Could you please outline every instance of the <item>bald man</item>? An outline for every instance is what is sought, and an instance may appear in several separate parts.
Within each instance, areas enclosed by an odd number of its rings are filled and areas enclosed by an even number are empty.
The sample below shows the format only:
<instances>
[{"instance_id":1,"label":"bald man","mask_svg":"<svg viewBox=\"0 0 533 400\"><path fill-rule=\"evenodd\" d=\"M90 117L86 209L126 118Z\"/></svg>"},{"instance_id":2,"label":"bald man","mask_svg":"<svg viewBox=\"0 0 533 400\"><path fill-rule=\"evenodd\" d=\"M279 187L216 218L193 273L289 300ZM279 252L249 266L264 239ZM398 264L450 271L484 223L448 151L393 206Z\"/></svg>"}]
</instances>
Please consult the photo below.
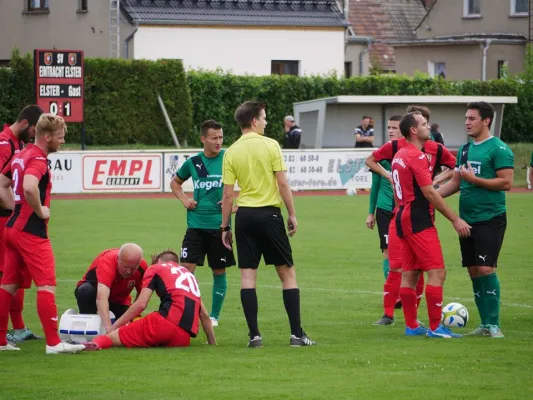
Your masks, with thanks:
<instances>
[{"instance_id":1,"label":"bald man","mask_svg":"<svg viewBox=\"0 0 533 400\"><path fill-rule=\"evenodd\" d=\"M109 311L112 311L117 319L121 317L131 305L131 292L135 286L138 297L141 290L143 277L148 266L143 257L143 250L136 243L127 243L118 248L109 249L102 252L96 257L83 277L77 284L75 294L80 314L98 314L101 318L107 333L112 327Z\"/></svg>"}]
</instances>

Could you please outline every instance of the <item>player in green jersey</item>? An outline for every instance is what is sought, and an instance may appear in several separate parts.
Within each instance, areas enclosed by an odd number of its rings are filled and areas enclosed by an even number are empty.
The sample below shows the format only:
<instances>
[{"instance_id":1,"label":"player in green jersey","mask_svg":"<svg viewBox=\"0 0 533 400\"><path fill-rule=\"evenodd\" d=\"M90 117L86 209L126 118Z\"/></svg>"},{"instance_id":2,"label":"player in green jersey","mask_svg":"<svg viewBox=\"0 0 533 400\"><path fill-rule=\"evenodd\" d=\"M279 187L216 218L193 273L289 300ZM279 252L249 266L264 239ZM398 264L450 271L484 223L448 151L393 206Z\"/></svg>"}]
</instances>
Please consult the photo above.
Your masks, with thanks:
<instances>
[{"instance_id":1,"label":"player in green jersey","mask_svg":"<svg viewBox=\"0 0 533 400\"><path fill-rule=\"evenodd\" d=\"M467 268L472 282L474 297L481 319L481 325L469 335L488 336L501 339L503 335L499 327L500 285L496 272L497 261L504 238L507 223L506 218L506 200L505 191L511 190L514 174L514 154L506 144L498 138L491 135L490 130L494 117L494 109L491 104L484 102L468 103L465 124L467 133L471 140L459 149L455 171L451 181L438 190L445 198L460 190L459 205L460 217L472 226L470 238L460 238L460 244L463 266Z\"/></svg>"},{"instance_id":2,"label":"player in green jersey","mask_svg":"<svg viewBox=\"0 0 533 400\"><path fill-rule=\"evenodd\" d=\"M376 173L372 173L372 182L370 194L370 199L369 214L366 220L366 226L372 230L377 223L379 239L380 237L380 245L383 255L383 273L386 280L389 270L388 247L388 233L390 221L392 217L392 212L394 208L394 200L392 188L390 181L384 178L380 175ZM388 132L390 140L395 140L402 137L399 127L399 123L403 115L394 115L389 118L388 125ZM390 172L391 168L389 160L383 160L378 163L386 170Z\"/></svg>"},{"instance_id":3,"label":"player in green jersey","mask_svg":"<svg viewBox=\"0 0 533 400\"><path fill-rule=\"evenodd\" d=\"M185 161L171 182L171 188L174 194L183 204L187 211L187 230L182 243L180 258L181 265L194 273L196 266L203 266L206 255L213 273L212 306L210 315L213 326L217 326L227 289L226 268L235 265L234 253L222 244L220 227L222 219L221 203L223 190L222 177L222 168L224 153L222 149L223 137L222 126L213 120L207 120L201 125L201 139L204 149L203 151ZM191 177L194 189L193 198L189 198L183 191L182 184Z\"/></svg>"}]
</instances>

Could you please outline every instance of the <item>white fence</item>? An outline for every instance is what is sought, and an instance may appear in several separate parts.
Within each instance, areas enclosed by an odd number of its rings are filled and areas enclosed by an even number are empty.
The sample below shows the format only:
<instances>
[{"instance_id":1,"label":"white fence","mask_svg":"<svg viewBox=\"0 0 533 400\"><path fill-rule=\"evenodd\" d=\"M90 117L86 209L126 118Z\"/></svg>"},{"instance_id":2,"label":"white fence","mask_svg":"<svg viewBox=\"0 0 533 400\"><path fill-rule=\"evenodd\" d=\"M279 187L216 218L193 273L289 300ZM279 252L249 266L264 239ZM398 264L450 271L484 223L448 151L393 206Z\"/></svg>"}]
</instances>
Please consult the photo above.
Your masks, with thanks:
<instances>
[{"instance_id":1,"label":"white fence","mask_svg":"<svg viewBox=\"0 0 533 400\"><path fill-rule=\"evenodd\" d=\"M200 148L180 151L104 151L62 152L51 154L49 160L53 183L52 192L65 194L84 193L129 192L133 193L148 192L170 192L170 183L175 173L188 158L198 153ZM290 183L292 190L326 190L352 188L369 188L371 184L371 175L364 162L372 150L340 149L319 150L297 150L283 151ZM192 183L190 179L184 185L184 191L192 191Z\"/></svg>"}]
</instances>

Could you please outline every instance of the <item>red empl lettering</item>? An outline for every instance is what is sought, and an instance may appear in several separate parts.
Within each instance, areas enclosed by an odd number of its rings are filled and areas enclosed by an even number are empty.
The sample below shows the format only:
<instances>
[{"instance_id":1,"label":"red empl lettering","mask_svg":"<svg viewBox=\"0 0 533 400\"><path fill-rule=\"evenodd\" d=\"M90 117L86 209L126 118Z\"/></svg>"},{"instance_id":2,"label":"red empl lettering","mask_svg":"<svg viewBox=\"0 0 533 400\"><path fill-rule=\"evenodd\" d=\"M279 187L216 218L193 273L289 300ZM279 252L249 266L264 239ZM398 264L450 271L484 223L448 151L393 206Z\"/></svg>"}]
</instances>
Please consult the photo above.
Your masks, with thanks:
<instances>
[{"instance_id":1,"label":"red empl lettering","mask_svg":"<svg viewBox=\"0 0 533 400\"><path fill-rule=\"evenodd\" d=\"M130 177L134 176L135 173L142 171L144 165L143 161L139 160L133 160L130 165L129 174ZM154 182L150 179L150 175L152 164L152 160L147 160L146 164L146 168L144 172L143 180L143 184L151 184Z\"/></svg>"},{"instance_id":2,"label":"red empl lettering","mask_svg":"<svg viewBox=\"0 0 533 400\"><path fill-rule=\"evenodd\" d=\"M127 164L127 160L111 160L109 166L109 176L123 176L126 174ZM107 160L96 160L92 183L94 185L99 184L103 184L103 181L99 180L99 176L105 174L104 168L107 164ZM128 175L129 177L133 177L137 172L143 171L143 161L139 160L133 160L130 164ZM146 167L143 178L143 184L152 184L153 182L150 178L150 174L152 166L152 160L147 160Z\"/></svg>"},{"instance_id":3,"label":"red empl lettering","mask_svg":"<svg viewBox=\"0 0 533 400\"><path fill-rule=\"evenodd\" d=\"M119 163L117 160L113 160L110 162L109 171L109 176L124 176L125 172L126 172L127 160L121 160Z\"/></svg>"},{"instance_id":4,"label":"red empl lettering","mask_svg":"<svg viewBox=\"0 0 533 400\"><path fill-rule=\"evenodd\" d=\"M92 180L92 184L95 185L104 184L102 183L104 182L99 180L99 175L101 175L105 173L104 171L101 171L101 167L105 166L108 162L105 160L97 160L95 166Z\"/></svg>"}]
</instances>

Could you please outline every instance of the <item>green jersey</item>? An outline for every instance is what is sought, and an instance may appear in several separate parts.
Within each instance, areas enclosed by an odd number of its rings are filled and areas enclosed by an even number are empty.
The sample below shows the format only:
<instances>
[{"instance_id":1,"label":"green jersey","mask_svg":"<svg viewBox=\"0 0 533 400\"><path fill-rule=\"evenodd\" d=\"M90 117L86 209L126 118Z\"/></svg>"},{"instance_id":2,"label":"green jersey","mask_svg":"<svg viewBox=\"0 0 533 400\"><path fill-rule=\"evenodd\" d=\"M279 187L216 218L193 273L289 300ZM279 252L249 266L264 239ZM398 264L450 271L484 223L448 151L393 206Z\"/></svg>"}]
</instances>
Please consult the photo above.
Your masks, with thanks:
<instances>
[{"instance_id":1,"label":"green jersey","mask_svg":"<svg viewBox=\"0 0 533 400\"><path fill-rule=\"evenodd\" d=\"M533 167L533 154L532 152L530 163L530 167Z\"/></svg>"},{"instance_id":2,"label":"green jersey","mask_svg":"<svg viewBox=\"0 0 533 400\"><path fill-rule=\"evenodd\" d=\"M209 229L220 229L222 220L221 209L221 203L223 190L222 177L222 168L224 153L224 149L215 157L209 158L202 152L186 160L179 170L176 172L176 176L184 182L191 177L194 189L194 199L197 203L196 208L192 210L187 210L187 222L188 228Z\"/></svg>"},{"instance_id":3,"label":"green jersey","mask_svg":"<svg viewBox=\"0 0 533 400\"><path fill-rule=\"evenodd\" d=\"M497 177L497 171L504 169L514 169L514 155L510 148L502 141L496 137L491 137L488 139L479 143L472 141L462 146L459 150L457 157L456 167L457 169L469 162L473 169L477 177L485 179L492 179ZM504 191L494 191L475 186L461 179L459 205L460 217L469 223L474 223L488 220L501 214L506 212L506 199Z\"/></svg>"},{"instance_id":4,"label":"green jersey","mask_svg":"<svg viewBox=\"0 0 533 400\"><path fill-rule=\"evenodd\" d=\"M378 174L372 172L372 182L370 196L370 201L369 214L375 214L376 206L384 210L392 212L394 205L394 200L392 187L389 181ZM391 168L389 161L385 160L378 162L383 168L390 172Z\"/></svg>"}]
</instances>

